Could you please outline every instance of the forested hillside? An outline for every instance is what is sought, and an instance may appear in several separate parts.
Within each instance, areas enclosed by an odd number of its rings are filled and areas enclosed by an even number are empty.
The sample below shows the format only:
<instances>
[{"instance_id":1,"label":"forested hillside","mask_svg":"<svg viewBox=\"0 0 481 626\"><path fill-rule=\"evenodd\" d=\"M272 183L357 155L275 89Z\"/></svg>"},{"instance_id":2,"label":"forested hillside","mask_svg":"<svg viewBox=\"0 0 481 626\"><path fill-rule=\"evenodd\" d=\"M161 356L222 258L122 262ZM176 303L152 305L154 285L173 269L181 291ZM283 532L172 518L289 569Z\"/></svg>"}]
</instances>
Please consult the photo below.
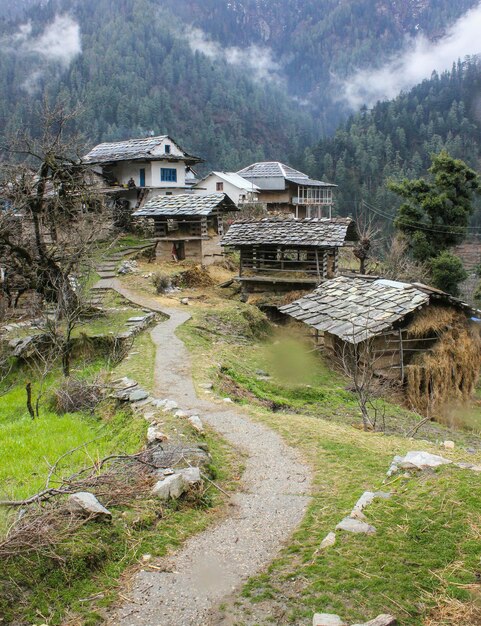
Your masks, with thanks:
<instances>
[{"instance_id":1,"label":"forested hillside","mask_svg":"<svg viewBox=\"0 0 481 626\"><path fill-rule=\"evenodd\" d=\"M481 124L479 96L481 84L481 61L474 59L454 64L452 71L434 76L392 101L379 103L370 111L366 109L351 117L338 130L333 138L322 140L314 150L311 173L335 181L340 186L337 193L338 211L343 214L353 213L363 200L392 216L399 203L399 198L387 190L385 184L388 179L412 178L424 174L430 163L430 155L439 152L444 148L454 157L462 159L478 170L481 153ZM472 226L481 226L481 213L478 209Z\"/></svg>"},{"instance_id":2,"label":"forested hillside","mask_svg":"<svg viewBox=\"0 0 481 626\"><path fill-rule=\"evenodd\" d=\"M478 0L404 0L396 2L389 0L250 0L164 0L176 13L211 39L220 42L224 48L231 46L261 46L265 63L277 68L278 75L286 81L288 91L306 107L314 111L325 133L329 134L347 114L348 106L339 100L340 82L359 68L369 66L376 67L386 62L393 54L406 48L407 38L424 35L431 40L441 38L447 27L469 9L478 4ZM193 44L202 49L207 47L198 34Z\"/></svg>"},{"instance_id":3,"label":"forested hillside","mask_svg":"<svg viewBox=\"0 0 481 626\"><path fill-rule=\"evenodd\" d=\"M83 110L78 119L78 127L91 143L153 133L170 132L187 150L205 157L207 166L235 169L255 160L276 158L298 163L306 144L319 132L311 116L299 110L288 95L274 84L262 84L242 69L192 51L182 33L182 24L154 0L64 0L37 7L31 15L31 30L19 30L7 40L13 25L4 22L4 39L12 44L0 49L0 127L6 135L25 125L35 127L35 118L30 110L45 96L52 101L62 99L73 107L80 104ZM67 23L59 22L59 14L69 16Z\"/></svg>"},{"instance_id":4,"label":"forested hillside","mask_svg":"<svg viewBox=\"0 0 481 626\"><path fill-rule=\"evenodd\" d=\"M392 53L406 48L406 38L422 33L431 40L442 37L448 27L468 9L476 4L476 0L411 0L404 2L357 0L103 0L21 0L13 5L9 0L0 0L0 131L6 135L24 126L36 128L36 119L30 110L46 97L51 101L61 100L84 109L77 122L89 143L170 131L187 149L205 157L207 167L234 169L259 159L278 159L303 169L326 171L323 163L314 168L313 155L306 148L331 131L348 115L347 104L339 101L339 82L360 67L375 67L388 61Z\"/></svg>"}]
</instances>

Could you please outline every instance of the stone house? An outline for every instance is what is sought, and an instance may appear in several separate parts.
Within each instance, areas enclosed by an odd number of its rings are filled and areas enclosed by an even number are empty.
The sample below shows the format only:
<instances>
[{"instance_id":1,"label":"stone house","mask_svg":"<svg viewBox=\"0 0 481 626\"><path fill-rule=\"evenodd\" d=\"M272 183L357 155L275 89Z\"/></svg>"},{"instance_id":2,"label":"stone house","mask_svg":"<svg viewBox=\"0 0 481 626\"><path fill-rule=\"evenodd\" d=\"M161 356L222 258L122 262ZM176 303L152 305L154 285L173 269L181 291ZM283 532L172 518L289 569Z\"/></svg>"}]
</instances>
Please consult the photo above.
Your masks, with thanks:
<instances>
[{"instance_id":1,"label":"stone house","mask_svg":"<svg viewBox=\"0 0 481 626\"><path fill-rule=\"evenodd\" d=\"M224 192L203 195L195 195L187 194L168 196L158 196L146 202L144 206L134 212L133 217L152 220L154 225L154 235L157 240L156 251L157 258L163 260L189 260L206 265L212 264L216 260L223 256L220 240L224 232L224 222L226 214L239 210L233 202Z\"/></svg>"},{"instance_id":2,"label":"stone house","mask_svg":"<svg viewBox=\"0 0 481 626\"><path fill-rule=\"evenodd\" d=\"M355 222L348 218L324 219L301 219L273 217L255 221L242 221L233 223L221 241L221 245L229 249L237 249L240 253L239 281L246 292L263 291L289 291L293 289L312 288L323 280L336 276L338 268L339 249L356 241L358 237Z\"/></svg>"},{"instance_id":3,"label":"stone house","mask_svg":"<svg viewBox=\"0 0 481 626\"><path fill-rule=\"evenodd\" d=\"M279 162L259 162L250 165L238 171L238 175L259 187L259 202L265 204L268 211L284 212L293 213L296 218L332 218L333 192L337 185L312 179L307 175L289 166Z\"/></svg>"},{"instance_id":4,"label":"stone house","mask_svg":"<svg viewBox=\"0 0 481 626\"><path fill-rule=\"evenodd\" d=\"M237 205L256 203L259 201L259 187L236 173L230 172L212 171L197 183L193 186L195 191L211 193L218 192L226 193Z\"/></svg>"},{"instance_id":5,"label":"stone house","mask_svg":"<svg viewBox=\"0 0 481 626\"><path fill-rule=\"evenodd\" d=\"M358 363L364 366L369 363L377 375L400 383L404 389L410 406L422 411L431 410L451 400L465 400L473 393L478 379L481 359L480 312L446 293L423 284L398 282L375 277L353 277L341 276L320 284L312 293L279 308L280 312L310 326L318 339L322 337L324 349L335 360L340 360L355 346Z\"/></svg>"}]
</instances>

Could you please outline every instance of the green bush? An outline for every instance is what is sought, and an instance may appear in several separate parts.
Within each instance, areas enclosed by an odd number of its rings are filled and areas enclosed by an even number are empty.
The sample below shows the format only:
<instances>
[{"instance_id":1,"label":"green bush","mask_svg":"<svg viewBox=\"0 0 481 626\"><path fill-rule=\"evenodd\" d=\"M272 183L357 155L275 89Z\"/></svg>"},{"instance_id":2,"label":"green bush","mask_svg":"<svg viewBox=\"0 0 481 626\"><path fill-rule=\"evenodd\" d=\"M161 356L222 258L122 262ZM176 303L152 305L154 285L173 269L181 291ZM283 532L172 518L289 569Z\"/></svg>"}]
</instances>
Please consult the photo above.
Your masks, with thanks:
<instances>
[{"instance_id":1,"label":"green bush","mask_svg":"<svg viewBox=\"0 0 481 626\"><path fill-rule=\"evenodd\" d=\"M440 289L449 293L454 296L458 296L460 292L459 289L459 283L465 280L468 276L460 258L447 251L444 251L436 257L431 260L430 264L433 284Z\"/></svg>"}]
</instances>

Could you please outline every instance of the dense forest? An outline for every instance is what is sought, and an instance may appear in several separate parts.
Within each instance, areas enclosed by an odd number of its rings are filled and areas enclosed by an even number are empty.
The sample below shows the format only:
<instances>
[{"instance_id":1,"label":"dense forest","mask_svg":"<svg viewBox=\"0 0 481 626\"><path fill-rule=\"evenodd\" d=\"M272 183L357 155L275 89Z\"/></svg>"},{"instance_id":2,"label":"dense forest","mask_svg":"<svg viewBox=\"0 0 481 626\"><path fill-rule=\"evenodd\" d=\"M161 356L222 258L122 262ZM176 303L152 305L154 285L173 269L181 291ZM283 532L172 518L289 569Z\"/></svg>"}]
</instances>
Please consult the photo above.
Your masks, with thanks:
<instances>
[{"instance_id":1,"label":"dense forest","mask_svg":"<svg viewBox=\"0 0 481 626\"><path fill-rule=\"evenodd\" d=\"M220 166L224 169L236 169L253 161L272 157L299 164L306 144L320 131L312 116L293 105L292 99L274 84L261 84L240 68L192 51L182 34L182 23L152 0L66 0L37 7L31 20L31 30L21 39L21 29L14 36L14 46L0 48L0 127L7 136L23 126L36 128L35 106L46 97L52 102L60 99L73 107L80 104L82 112L76 121L88 143L169 132L188 150L203 157L207 167ZM59 24L61 47L72 55L64 58L45 36L61 9L71 17L71 23ZM76 23L81 30L81 52L75 54ZM12 25L4 21L4 34L12 30ZM47 46L45 51L39 48L44 41Z\"/></svg>"},{"instance_id":2,"label":"dense forest","mask_svg":"<svg viewBox=\"0 0 481 626\"><path fill-rule=\"evenodd\" d=\"M337 195L337 206L340 213L345 214L354 213L364 200L380 213L392 216L399 204L399 198L387 189L386 181L391 178L397 180L416 177L425 173L431 161L431 155L445 149L454 157L462 159L478 170L481 153L481 124L479 95L481 84L481 62L474 58L454 64L452 70L439 75L434 73L432 77L392 101L379 103L370 112L365 108L357 114L352 116L341 126L333 137L320 142L306 161L311 173L327 180L333 180L340 186ZM478 209L471 225L476 227L481 226L481 211Z\"/></svg>"},{"instance_id":3,"label":"dense forest","mask_svg":"<svg viewBox=\"0 0 481 626\"><path fill-rule=\"evenodd\" d=\"M7 135L22 127L37 128L34 110L44 98L83 107L77 127L84 132L88 144L151 133L169 132L189 150L206 158L205 168L236 169L259 159L280 159L297 167L339 175L335 168L326 168L309 148L319 137L331 133L348 114L347 105L337 101L338 80L359 67L380 65L406 46L406 37L421 33L432 39L441 36L462 13L477 3L473 0L411 0L404 2L357 0L97 0L20 0L14 5L8 0L0 0L0 132ZM344 184L341 161L339 182ZM354 197L350 187L343 196Z\"/></svg>"}]
</instances>

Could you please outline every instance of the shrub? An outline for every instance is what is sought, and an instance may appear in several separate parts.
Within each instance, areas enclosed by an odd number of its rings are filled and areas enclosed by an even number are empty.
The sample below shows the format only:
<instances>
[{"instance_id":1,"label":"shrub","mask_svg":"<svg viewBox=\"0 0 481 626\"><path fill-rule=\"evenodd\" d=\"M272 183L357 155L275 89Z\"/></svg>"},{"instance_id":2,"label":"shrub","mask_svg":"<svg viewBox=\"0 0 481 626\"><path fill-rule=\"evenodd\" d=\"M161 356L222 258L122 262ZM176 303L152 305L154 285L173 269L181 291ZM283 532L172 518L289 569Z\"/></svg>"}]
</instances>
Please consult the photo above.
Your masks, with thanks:
<instances>
[{"instance_id":1,"label":"shrub","mask_svg":"<svg viewBox=\"0 0 481 626\"><path fill-rule=\"evenodd\" d=\"M444 251L430 261L433 284L437 287L455 296L459 295L459 283L465 280L468 276L460 258L447 251Z\"/></svg>"},{"instance_id":2,"label":"shrub","mask_svg":"<svg viewBox=\"0 0 481 626\"><path fill-rule=\"evenodd\" d=\"M159 294L165 293L172 285L171 277L169 275L162 272L155 272L152 277L152 282L156 290L156 293Z\"/></svg>"},{"instance_id":3,"label":"shrub","mask_svg":"<svg viewBox=\"0 0 481 626\"><path fill-rule=\"evenodd\" d=\"M71 377L63 380L61 385L54 391L54 410L60 414L70 413L80 411L86 411L93 412L104 396L105 392L105 388L102 380L99 376L90 383L81 378Z\"/></svg>"}]
</instances>

